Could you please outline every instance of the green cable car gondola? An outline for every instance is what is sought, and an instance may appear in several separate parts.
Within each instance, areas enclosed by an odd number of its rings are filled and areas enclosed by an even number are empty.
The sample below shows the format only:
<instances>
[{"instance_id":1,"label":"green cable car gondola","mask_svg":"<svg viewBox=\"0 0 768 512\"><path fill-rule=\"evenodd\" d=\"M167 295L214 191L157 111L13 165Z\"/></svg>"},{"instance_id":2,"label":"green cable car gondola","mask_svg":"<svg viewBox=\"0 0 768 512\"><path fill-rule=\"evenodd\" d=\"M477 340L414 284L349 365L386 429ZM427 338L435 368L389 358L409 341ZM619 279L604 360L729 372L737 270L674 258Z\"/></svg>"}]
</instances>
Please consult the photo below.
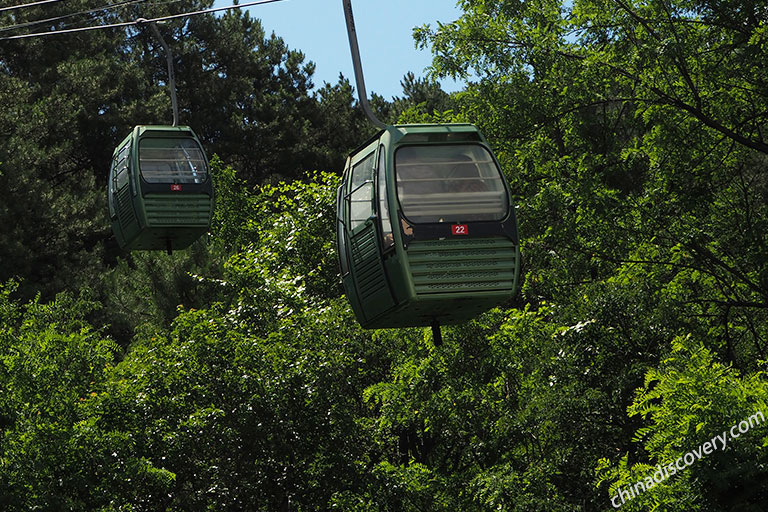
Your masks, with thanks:
<instances>
[{"instance_id":1,"label":"green cable car gondola","mask_svg":"<svg viewBox=\"0 0 768 512\"><path fill-rule=\"evenodd\" d=\"M355 315L363 328L384 328L439 325L464 322L512 297L518 290L520 256L517 225L509 187L489 146L477 128L468 124L387 126L348 157L342 183L337 192L338 248L343 284Z\"/></svg>"},{"instance_id":2,"label":"green cable car gondola","mask_svg":"<svg viewBox=\"0 0 768 512\"><path fill-rule=\"evenodd\" d=\"M120 247L129 250L169 250L186 248L209 229L213 210L213 189L205 154L198 138L188 126L136 126L114 151L108 182L108 201L113 230Z\"/></svg>"}]
</instances>

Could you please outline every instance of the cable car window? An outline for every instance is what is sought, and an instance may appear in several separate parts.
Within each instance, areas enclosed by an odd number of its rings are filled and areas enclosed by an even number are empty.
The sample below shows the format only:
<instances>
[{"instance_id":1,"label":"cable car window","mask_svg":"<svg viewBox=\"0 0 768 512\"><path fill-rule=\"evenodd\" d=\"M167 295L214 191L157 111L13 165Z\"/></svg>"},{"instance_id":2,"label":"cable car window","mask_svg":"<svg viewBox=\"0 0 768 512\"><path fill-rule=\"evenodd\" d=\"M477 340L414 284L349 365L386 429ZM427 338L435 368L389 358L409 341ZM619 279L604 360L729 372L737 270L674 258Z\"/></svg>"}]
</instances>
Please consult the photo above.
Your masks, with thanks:
<instances>
[{"instance_id":1,"label":"cable car window","mask_svg":"<svg viewBox=\"0 0 768 512\"><path fill-rule=\"evenodd\" d=\"M384 149L382 145L379 152L378 171L379 213L381 220L382 251L394 246L394 241L391 222L389 212L387 193L386 174L386 169L384 157Z\"/></svg>"},{"instance_id":2,"label":"cable car window","mask_svg":"<svg viewBox=\"0 0 768 512\"><path fill-rule=\"evenodd\" d=\"M116 159L119 163L120 162L127 158L130 147L130 143L126 143L119 151Z\"/></svg>"},{"instance_id":3,"label":"cable car window","mask_svg":"<svg viewBox=\"0 0 768 512\"><path fill-rule=\"evenodd\" d=\"M350 191L350 229L353 230L364 223L373 213L373 193L374 189L373 184L374 160L375 153L372 153L352 168Z\"/></svg>"},{"instance_id":4,"label":"cable car window","mask_svg":"<svg viewBox=\"0 0 768 512\"><path fill-rule=\"evenodd\" d=\"M129 173L128 172L128 154L130 146L131 145L127 144L118 152L114 166L114 170L115 190L121 190L128 182Z\"/></svg>"},{"instance_id":5,"label":"cable car window","mask_svg":"<svg viewBox=\"0 0 768 512\"><path fill-rule=\"evenodd\" d=\"M108 180L108 204L110 216L114 216L115 214L114 200L115 188L115 176L116 164L117 162L115 158L113 158L112 162L109 176L112 178Z\"/></svg>"},{"instance_id":6,"label":"cable car window","mask_svg":"<svg viewBox=\"0 0 768 512\"><path fill-rule=\"evenodd\" d=\"M395 172L397 183L397 193L404 216L414 223L429 223L467 221L498 221L506 216L509 206L507 194L500 172L490 152L482 146L474 144L457 145L405 146L398 149L395 155Z\"/></svg>"},{"instance_id":7,"label":"cable car window","mask_svg":"<svg viewBox=\"0 0 768 512\"><path fill-rule=\"evenodd\" d=\"M349 272L349 264L346 252L346 238L344 229L345 229L342 217L343 211L342 212L343 204L342 199L343 185L337 189L337 229L338 253L340 265L341 275L346 276Z\"/></svg>"},{"instance_id":8,"label":"cable car window","mask_svg":"<svg viewBox=\"0 0 768 512\"><path fill-rule=\"evenodd\" d=\"M149 183L203 183L207 177L207 165L201 147L193 138L143 138L139 146L139 165L143 179Z\"/></svg>"}]
</instances>

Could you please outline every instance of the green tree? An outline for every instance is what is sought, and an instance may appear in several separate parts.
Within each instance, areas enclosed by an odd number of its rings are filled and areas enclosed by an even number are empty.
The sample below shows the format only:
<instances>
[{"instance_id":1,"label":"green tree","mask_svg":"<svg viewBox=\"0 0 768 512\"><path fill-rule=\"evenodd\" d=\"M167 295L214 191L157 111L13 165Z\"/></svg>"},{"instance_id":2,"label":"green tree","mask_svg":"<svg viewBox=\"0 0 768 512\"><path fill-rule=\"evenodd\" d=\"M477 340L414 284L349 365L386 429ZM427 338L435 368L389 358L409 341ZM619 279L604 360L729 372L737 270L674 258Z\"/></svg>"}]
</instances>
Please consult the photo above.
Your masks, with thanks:
<instances>
[{"instance_id":1,"label":"green tree","mask_svg":"<svg viewBox=\"0 0 768 512\"><path fill-rule=\"evenodd\" d=\"M78 412L80 404L93 395L106 369L112 362L117 345L103 337L84 320L90 309L98 306L85 295L79 297L63 294L50 303L44 304L37 299L25 305L20 305L9 298L17 286L12 283L0 288L0 388L0 464L3 476L0 480L0 504L7 510L44 510L83 509L83 495L91 484L89 471L97 468L79 465L88 454L76 433L80 416Z\"/></svg>"},{"instance_id":2,"label":"green tree","mask_svg":"<svg viewBox=\"0 0 768 512\"><path fill-rule=\"evenodd\" d=\"M554 303L553 320L558 325L587 325L578 336L571 331L572 343L589 343L596 359L583 361L597 380L573 373L564 380L580 393L562 395L562 406L549 405L558 432L583 431L588 427L565 412L583 396L604 396L608 400L589 421L602 421L606 428L591 432L596 443L545 434L552 446L570 453L574 442L585 448L574 460L581 466L613 452L626 453L631 464L647 456L630 439L642 425L638 416L622 417L645 373L660 364L674 338L690 335L722 361L740 369L750 378L765 355L766 306L764 224L768 219L765 196L763 129L766 119L761 71L752 71L765 32L756 17L756 5L711 3L552 1L520 2L467 0L461 3L466 13L456 22L416 31L420 42L434 51L433 72L438 76L480 76L458 99L459 115L480 125L493 144L518 197L526 270L524 297L536 308ZM553 482L571 506L591 510L606 507L605 497L589 490L590 475L570 465L554 466L571 479ZM702 487L703 503L717 503L716 491ZM750 460L740 462L751 480L758 478ZM747 23L736 12L747 13Z\"/></svg>"},{"instance_id":3,"label":"green tree","mask_svg":"<svg viewBox=\"0 0 768 512\"><path fill-rule=\"evenodd\" d=\"M390 116L398 122L418 122L418 116L434 116L454 109L455 105L454 99L442 89L437 81L426 78L416 78L413 72L408 72L401 81L404 97L397 97L393 99Z\"/></svg>"},{"instance_id":4,"label":"green tree","mask_svg":"<svg viewBox=\"0 0 768 512\"><path fill-rule=\"evenodd\" d=\"M467 1L462 4L467 12L457 22L416 32L422 43L433 45L435 74L461 76L473 69L482 79L461 97L466 117L476 119L496 145L521 200L522 231L529 234L526 255L536 272L528 281L529 291L551 299L563 292L550 289L553 283L583 283L612 274L619 264L643 274L686 285L694 293L677 295L676 308L693 319L686 328L694 330L700 321L723 334L717 342L724 356L739 365L748 365L757 357L764 357L765 269L763 226L766 220L764 175L760 170L764 157L759 127L764 120L760 76L749 56L755 55L764 31L758 24L723 20L740 7L697 3L689 5L655 1L636 3L583 1L567 5L546 1L523 3Z\"/></svg>"},{"instance_id":5,"label":"green tree","mask_svg":"<svg viewBox=\"0 0 768 512\"><path fill-rule=\"evenodd\" d=\"M756 511L762 508L768 493L764 480L765 448L768 438L768 429L765 412L768 407L768 383L763 372L744 376L732 368L721 364L713 353L690 338L678 338L673 343L672 353L659 368L650 370L646 375L643 387L639 389L629 410L630 415L642 417L645 425L637 430L635 440L643 445L645 455L641 461L633 462L627 455L611 464L608 459L602 459L598 467L601 482L611 483L608 493L612 496L618 495L620 489L626 491L638 481L648 484L646 477L671 464L687 465L687 460L677 460L692 452L694 462L684 469L671 474L660 484L655 483L621 506L629 510L644 510L656 508L673 511L694 510L721 511L737 510ZM705 450L702 445L716 436L723 437ZM733 430L738 438L731 435L731 427L746 421L741 430ZM750 429L744 432L745 423L750 423Z\"/></svg>"}]
</instances>

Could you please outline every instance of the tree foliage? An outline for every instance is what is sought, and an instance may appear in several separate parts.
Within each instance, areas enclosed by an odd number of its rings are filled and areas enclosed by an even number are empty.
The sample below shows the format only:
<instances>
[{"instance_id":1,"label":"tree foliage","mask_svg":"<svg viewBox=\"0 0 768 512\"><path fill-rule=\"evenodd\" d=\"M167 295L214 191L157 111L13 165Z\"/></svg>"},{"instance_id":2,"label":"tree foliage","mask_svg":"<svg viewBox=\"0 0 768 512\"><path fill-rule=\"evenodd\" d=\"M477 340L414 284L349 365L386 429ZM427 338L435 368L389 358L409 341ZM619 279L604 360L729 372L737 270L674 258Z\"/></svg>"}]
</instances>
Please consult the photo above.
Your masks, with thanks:
<instances>
[{"instance_id":1,"label":"tree foliage","mask_svg":"<svg viewBox=\"0 0 768 512\"><path fill-rule=\"evenodd\" d=\"M184 253L120 255L108 245L101 191L111 148L133 124L168 119L163 57L146 27L68 36L59 47L31 39L0 42L0 322L0 506L4 510L415 510L607 511L618 492L756 413L768 414L766 374L768 270L765 246L768 221L765 132L764 4L739 2L462 0L459 20L415 30L417 41L435 54L430 78L403 77L403 98L371 98L378 116L391 122L475 122L491 142L512 185L520 221L525 277L522 296L459 327L444 328L444 344L436 348L428 331L417 329L363 331L357 326L339 287L334 241L336 174L347 151L373 133L354 101L354 87L344 78L313 91L311 63L245 13L173 22L160 27L175 52L183 121L192 124L210 151L217 206L210 233ZM763 424L622 505L627 510L761 511L766 501L766 428ZM100 23L186 11L204 2L126 6L126 10L92 16ZM446 95L433 80L442 76L474 77L462 92ZM0 13L2 24L34 19L39 10Z\"/></svg>"}]
</instances>

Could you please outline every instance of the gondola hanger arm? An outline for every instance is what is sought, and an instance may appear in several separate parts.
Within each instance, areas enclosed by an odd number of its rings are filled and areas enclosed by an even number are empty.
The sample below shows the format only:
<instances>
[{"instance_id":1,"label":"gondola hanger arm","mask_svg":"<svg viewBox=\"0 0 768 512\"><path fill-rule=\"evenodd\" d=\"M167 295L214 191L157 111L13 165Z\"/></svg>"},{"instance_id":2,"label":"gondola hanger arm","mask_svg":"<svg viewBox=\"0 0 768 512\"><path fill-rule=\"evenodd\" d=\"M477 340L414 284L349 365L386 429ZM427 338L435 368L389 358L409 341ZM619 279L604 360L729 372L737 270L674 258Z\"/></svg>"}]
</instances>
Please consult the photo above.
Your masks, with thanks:
<instances>
[{"instance_id":1,"label":"gondola hanger arm","mask_svg":"<svg viewBox=\"0 0 768 512\"><path fill-rule=\"evenodd\" d=\"M386 129L387 125L377 118L372 110L368 101L367 96L361 62L358 42L352 9L351 0L342 0L345 16L346 24L354 70L360 104L369 120L377 127L381 129Z\"/></svg>"},{"instance_id":2,"label":"gondola hanger arm","mask_svg":"<svg viewBox=\"0 0 768 512\"><path fill-rule=\"evenodd\" d=\"M145 24L149 24L155 37L160 43L164 50L166 56L168 76L168 87L170 91L173 115L173 126L178 126L179 120L178 104L177 100L174 69L172 52L169 46L161 35L156 22L154 21L143 18L139 18L135 22L140 25Z\"/></svg>"}]
</instances>

